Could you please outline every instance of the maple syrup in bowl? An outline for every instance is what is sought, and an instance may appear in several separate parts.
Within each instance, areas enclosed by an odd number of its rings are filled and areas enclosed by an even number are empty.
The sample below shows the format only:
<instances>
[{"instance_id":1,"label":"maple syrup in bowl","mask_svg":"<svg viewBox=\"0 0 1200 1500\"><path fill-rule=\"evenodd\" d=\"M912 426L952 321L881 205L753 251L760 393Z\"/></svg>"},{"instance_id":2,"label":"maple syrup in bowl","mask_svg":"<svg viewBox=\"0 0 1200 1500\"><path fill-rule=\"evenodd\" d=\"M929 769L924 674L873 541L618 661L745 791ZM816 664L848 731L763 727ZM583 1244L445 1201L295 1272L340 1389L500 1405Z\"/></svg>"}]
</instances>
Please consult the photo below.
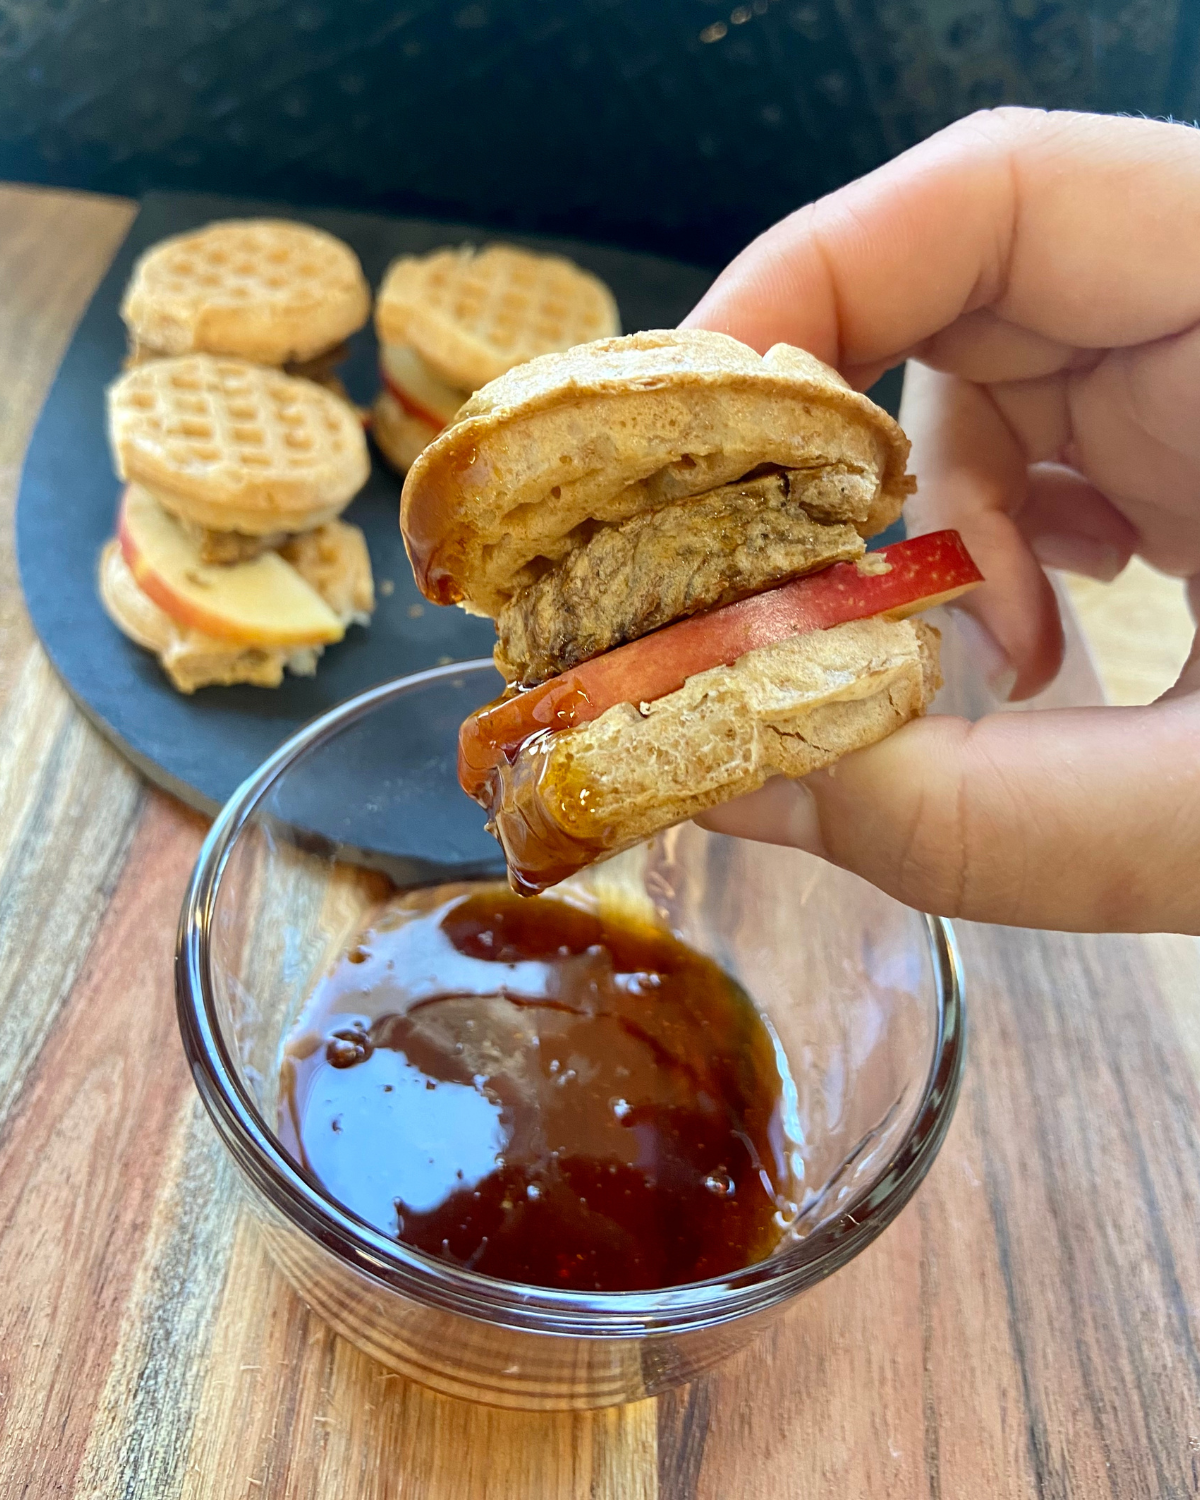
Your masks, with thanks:
<instances>
[{"instance_id":1,"label":"maple syrup in bowl","mask_svg":"<svg viewBox=\"0 0 1200 1500\"><path fill-rule=\"evenodd\" d=\"M183 908L176 971L181 1029L195 1080L240 1174L270 1253L306 1302L382 1364L447 1393L513 1407L594 1407L649 1396L692 1377L743 1344L873 1240L903 1207L932 1162L950 1121L961 1075L964 1026L958 964L949 929L802 852L729 840L687 824L532 899L512 895L478 809L456 786L456 735L463 717L495 693L490 663L467 663L417 675L362 694L302 731L241 788L212 828ZM804 1337L802 1304L791 1326Z\"/></svg>"},{"instance_id":2,"label":"maple syrup in bowl","mask_svg":"<svg viewBox=\"0 0 1200 1500\"><path fill-rule=\"evenodd\" d=\"M411 892L384 902L322 982L284 1050L277 1131L285 1148L333 1198L397 1240L453 1264L507 1281L574 1290L613 1292L662 1288L736 1272L772 1253L794 1213L792 1157L802 1143L789 1116L790 1080L769 1026L722 967L659 928L558 898L516 896L503 884L488 883Z\"/></svg>"}]
</instances>

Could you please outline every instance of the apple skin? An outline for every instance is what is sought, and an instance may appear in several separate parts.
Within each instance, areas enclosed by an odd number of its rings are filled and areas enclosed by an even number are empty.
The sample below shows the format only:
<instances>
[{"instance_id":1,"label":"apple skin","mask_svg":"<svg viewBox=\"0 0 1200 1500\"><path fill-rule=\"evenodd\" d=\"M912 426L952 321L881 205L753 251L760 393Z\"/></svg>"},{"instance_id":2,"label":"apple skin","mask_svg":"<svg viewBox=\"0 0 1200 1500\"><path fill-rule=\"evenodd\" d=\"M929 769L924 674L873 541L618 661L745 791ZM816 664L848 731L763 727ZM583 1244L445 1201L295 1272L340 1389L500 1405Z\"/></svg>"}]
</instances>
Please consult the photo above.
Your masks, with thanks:
<instances>
[{"instance_id":1,"label":"apple skin","mask_svg":"<svg viewBox=\"0 0 1200 1500\"><path fill-rule=\"evenodd\" d=\"M852 562L842 562L747 598L684 619L592 659L534 688L497 700L463 722L459 743L459 780L472 797L485 793L489 774L500 754L510 758L533 733L588 723L619 702L649 702L678 690L691 675L721 665L730 665L750 651L799 634L874 616L897 620L956 598L984 580L957 532L948 529L897 543Z\"/></svg>"},{"instance_id":2,"label":"apple skin","mask_svg":"<svg viewBox=\"0 0 1200 1500\"><path fill-rule=\"evenodd\" d=\"M119 546L139 588L181 626L236 646L295 649L340 641L345 633L341 622L310 585L279 555L270 551L251 561L227 565L202 563L198 546L175 518L167 514L149 494L135 486L128 486L122 498L116 531Z\"/></svg>"},{"instance_id":3,"label":"apple skin","mask_svg":"<svg viewBox=\"0 0 1200 1500\"><path fill-rule=\"evenodd\" d=\"M442 430L445 424L440 421L410 395L408 391L389 376L386 371L380 371L386 388L403 410L411 417L429 429L431 442Z\"/></svg>"},{"instance_id":4,"label":"apple skin","mask_svg":"<svg viewBox=\"0 0 1200 1500\"><path fill-rule=\"evenodd\" d=\"M394 398L409 415L429 427L434 437L454 418L469 393L458 390L437 377L412 347L405 345L386 345L381 349L380 366L381 377Z\"/></svg>"}]
</instances>

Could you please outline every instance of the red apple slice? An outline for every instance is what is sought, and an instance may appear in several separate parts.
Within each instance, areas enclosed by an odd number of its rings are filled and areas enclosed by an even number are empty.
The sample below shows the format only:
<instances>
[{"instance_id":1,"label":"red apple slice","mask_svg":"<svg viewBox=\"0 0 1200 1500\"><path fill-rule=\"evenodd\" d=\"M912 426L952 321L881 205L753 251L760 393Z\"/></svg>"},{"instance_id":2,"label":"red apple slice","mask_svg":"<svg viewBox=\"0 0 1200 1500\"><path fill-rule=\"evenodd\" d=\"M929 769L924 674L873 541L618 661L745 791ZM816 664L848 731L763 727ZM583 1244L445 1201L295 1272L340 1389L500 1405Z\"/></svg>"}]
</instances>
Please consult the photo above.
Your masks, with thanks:
<instances>
[{"instance_id":1,"label":"red apple slice","mask_svg":"<svg viewBox=\"0 0 1200 1500\"><path fill-rule=\"evenodd\" d=\"M391 394L408 413L431 428L435 434L451 421L467 397L467 393L441 380L410 345L384 345L381 352L381 372Z\"/></svg>"},{"instance_id":2,"label":"red apple slice","mask_svg":"<svg viewBox=\"0 0 1200 1500\"><path fill-rule=\"evenodd\" d=\"M123 556L141 590L180 625L240 646L299 648L340 641L345 628L319 594L278 554L270 550L250 561L226 565L202 563L197 541L140 486L130 485L123 496L118 523L118 538Z\"/></svg>"},{"instance_id":3,"label":"red apple slice","mask_svg":"<svg viewBox=\"0 0 1200 1500\"><path fill-rule=\"evenodd\" d=\"M459 781L471 796L485 795L490 772L502 756L511 760L526 740L541 730L571 727L595 719L619 702L650 702L677 690L690 676L719 665L730 665L747 652L800 633L874 616L899 619L953 599L983 580L957 532L946 530L898 543L853 562L838 563L755 596L687 618L594 658L534 688L498 700L465 720L459 738Z\"/></svg>"}]
</instances>

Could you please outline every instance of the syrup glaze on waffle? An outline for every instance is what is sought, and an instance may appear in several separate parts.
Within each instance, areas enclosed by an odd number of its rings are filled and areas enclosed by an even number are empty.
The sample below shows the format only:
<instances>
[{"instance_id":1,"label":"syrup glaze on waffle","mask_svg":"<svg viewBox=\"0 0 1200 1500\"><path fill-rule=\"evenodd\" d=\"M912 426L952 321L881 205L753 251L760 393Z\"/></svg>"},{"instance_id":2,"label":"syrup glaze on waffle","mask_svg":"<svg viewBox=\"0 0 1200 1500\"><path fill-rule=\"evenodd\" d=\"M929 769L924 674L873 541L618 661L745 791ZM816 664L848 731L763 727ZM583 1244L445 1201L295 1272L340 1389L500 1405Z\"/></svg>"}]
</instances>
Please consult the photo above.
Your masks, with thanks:
<instances>
[{"instance_id":1,"label":"syrup glaze on waffle","mask_svg":"<svg viewBox=\"0 0 1200 1500\"><path fill-rule=\"evenodd\" d=\"M538 255L516 247L498 244L477 250L470 246L441 250L424 257L401 257L390 266L379 294L376 315L378 333L384 343L410 344L446 381L471 391L532 357L619 332L617 308L611 292L601 281L563 257Z\"/></svg>"}]
</instances>

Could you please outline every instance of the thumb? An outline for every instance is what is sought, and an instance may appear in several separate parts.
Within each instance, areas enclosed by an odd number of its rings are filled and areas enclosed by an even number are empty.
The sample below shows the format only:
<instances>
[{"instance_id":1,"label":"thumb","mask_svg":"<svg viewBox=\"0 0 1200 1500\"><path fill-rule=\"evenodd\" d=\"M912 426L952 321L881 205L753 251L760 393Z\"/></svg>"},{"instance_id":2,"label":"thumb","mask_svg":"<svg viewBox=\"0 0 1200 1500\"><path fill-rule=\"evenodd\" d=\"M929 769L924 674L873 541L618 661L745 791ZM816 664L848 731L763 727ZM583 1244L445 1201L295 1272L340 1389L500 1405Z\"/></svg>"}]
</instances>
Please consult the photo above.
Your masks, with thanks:
<instances>
[{"instance_id":1,"label":"thumb","mask_svg":"<svg viewBox=\"0 0 1200 1500\"><path fill-rule=\"evenodd\" d=\"M808 848L855 872L909 905L938 914L1023 926L1088 931L1200 931L1200 694L1137 707L994 714L976 723L939 716L915 721L893 736L797 783L777 779L750 796L709 811L700 822L717 831Z\"/></svg>"},{"instance_id":2,"label":"thumb","mask_svg":"<svg viewBox=\"0 0 1200 1500\"><path fill-rule=\"evenodd\" d=\"M1200 694L1200 574L1189 579L1187 586L1187 596L1192 615L1198 626L1189 655L1182 668L1177 682L1162 695L1159 702L1180 698L1193 693Z\"/></svg>"}]
</instances>

